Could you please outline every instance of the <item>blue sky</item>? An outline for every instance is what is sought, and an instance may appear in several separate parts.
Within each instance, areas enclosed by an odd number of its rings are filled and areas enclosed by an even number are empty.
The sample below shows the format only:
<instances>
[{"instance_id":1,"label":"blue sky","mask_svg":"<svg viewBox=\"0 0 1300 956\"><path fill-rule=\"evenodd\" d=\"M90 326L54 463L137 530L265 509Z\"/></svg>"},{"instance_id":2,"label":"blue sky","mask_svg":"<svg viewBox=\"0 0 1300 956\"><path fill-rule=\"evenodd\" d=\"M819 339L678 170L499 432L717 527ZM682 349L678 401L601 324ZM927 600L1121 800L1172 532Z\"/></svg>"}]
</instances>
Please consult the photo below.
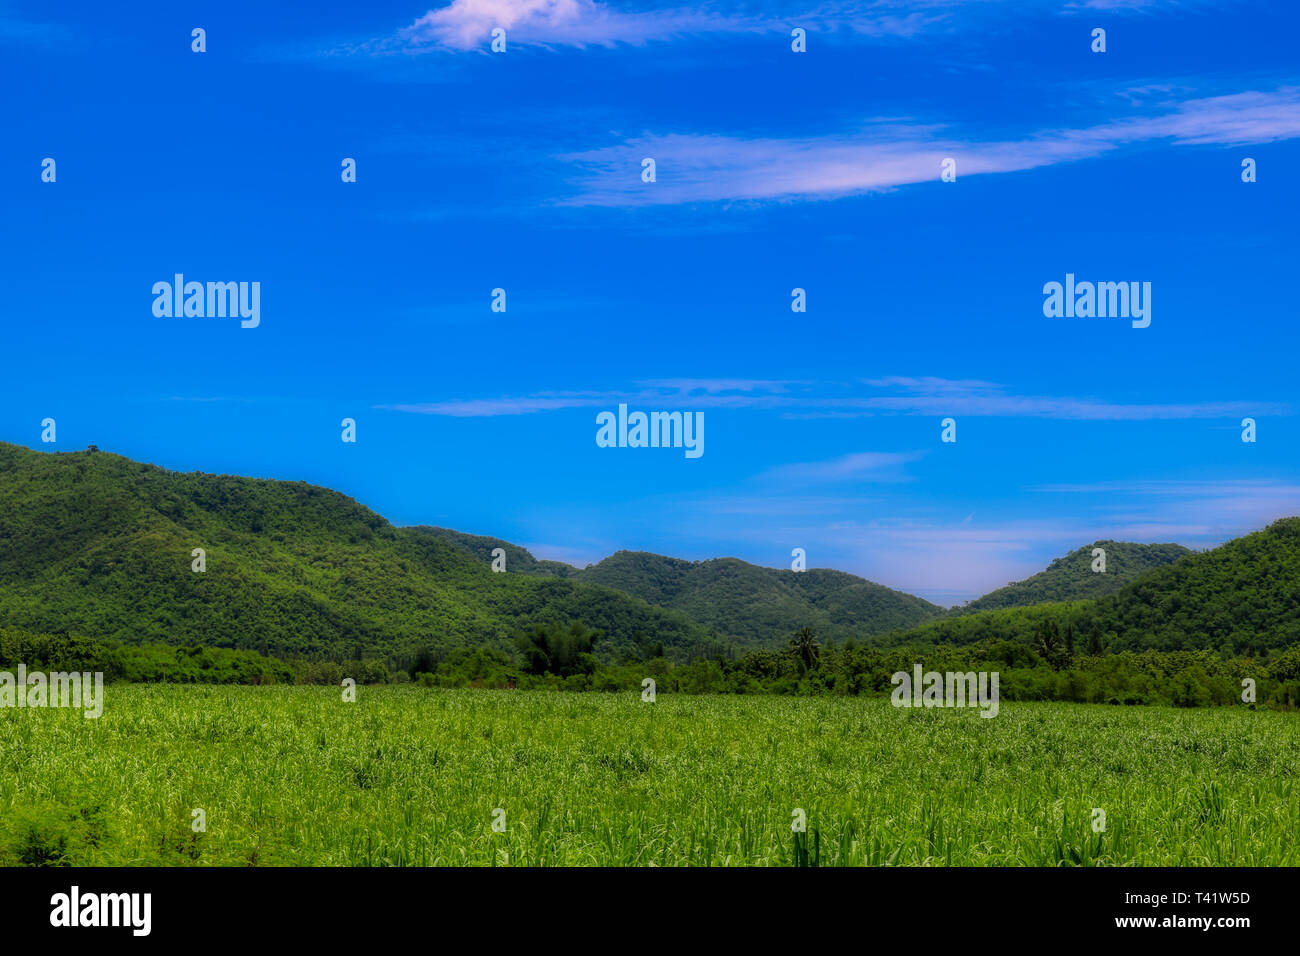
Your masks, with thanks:
<instances>
[{"instance_id":1,"label":"blue sky","mask_svg":"<svg viewBox=\"0 0 1300 956\"><path fill-rule=\"evenodd\" d=\"M1300 167L1300 12L1280 2L892 2L684 6L545 0L459 0L449 5L381 2L309 13L265 4L44 5L0 2L0 74L7 90L0 164L6 376L0 382L0 438L45 450L105 449L175 469L306 480L342 490L399 524L432 523L500 537L581 565L624 547L699 559L729 554L779 568L802 546L812 567L838 567L943 603L959 602L1039 570L1055 556L1102 537L1208 547L1300 510L1295 392L1297 171ZM642 410L704 411L705 455L691 461L678 449L597 448L595 416L623 402ZM1081 280L1151 282L1151 326L1137 330L1124 318L1045 318L1042 287L1069 272ZM152 286L178 272L189 280L261 282L261 324L252 330L229 318L154 317ZM506 28L506 53L488 52L492 26ZM57 444L40 443L43 418L57 419ZM358 442L341 442L341 418L357 419ZM957 443L940 442L942 418L957 419ZM1258 420L1258 442L1239 440L1245 416ZM342 158L357 160L357 183L340 181ZM790 311L793 288L807 289L807 313ZM807 53L791 52L792 28L807 30ZM939 181L944 157L956 159L957 182ZM1106 53L1090 52L1092 29L1106 29ZM206 29L207 52L191 52L192 28ZM506 289L507 312L490 311L492 289ZM1258 182L1241 182L1243 158L1256 160ZM657 181L641 181L642 158L656 159ZM43 158L56 159L56 182L41 182Z\"/></svg>"}]
</instances>

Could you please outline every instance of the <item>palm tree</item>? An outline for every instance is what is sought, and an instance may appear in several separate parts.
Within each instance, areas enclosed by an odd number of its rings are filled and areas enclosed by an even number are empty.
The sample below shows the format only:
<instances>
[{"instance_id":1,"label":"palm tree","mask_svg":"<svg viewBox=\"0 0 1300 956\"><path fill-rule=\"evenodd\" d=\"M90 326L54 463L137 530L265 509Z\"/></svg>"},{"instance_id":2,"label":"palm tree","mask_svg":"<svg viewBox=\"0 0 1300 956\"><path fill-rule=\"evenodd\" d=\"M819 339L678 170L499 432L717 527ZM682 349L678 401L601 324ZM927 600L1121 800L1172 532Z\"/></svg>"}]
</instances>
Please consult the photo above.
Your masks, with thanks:
<instances>
[{"instance_id":1,"label":"palm tree","mask_svg":"<svg viewBox=\"0 0 1300 956\"><path fill-rule=\"evenodd\" d=\"M1060 670L1071 662L1072 650L1067 647L1066 642L1062 640L1057 622L1050 620L1040 622L1031 648L1055 670ZM1072 630L1067 637L1072 644Z\"/></svg>"},{"instance_id":2,"label":"palm tree","mask_svg":"<svg viewBox=\"0 0 1300 956\"><path fill-rule=\"evenodd\" d=\"M812 629L805 626L798 631L790 641L790 648L803 663L806 669L815 668L819 660L820 646Z\"/></svg>"}]
</instances>

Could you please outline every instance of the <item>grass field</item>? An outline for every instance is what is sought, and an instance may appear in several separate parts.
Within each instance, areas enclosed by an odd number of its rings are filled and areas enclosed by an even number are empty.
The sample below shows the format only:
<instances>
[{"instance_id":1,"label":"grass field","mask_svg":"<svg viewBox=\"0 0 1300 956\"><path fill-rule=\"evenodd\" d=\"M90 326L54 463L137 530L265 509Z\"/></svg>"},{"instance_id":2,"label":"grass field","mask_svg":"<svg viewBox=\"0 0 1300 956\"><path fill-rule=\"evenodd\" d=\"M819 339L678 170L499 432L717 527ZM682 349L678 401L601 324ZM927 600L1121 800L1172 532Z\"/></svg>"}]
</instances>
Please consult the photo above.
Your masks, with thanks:
<instances>
[{"instance_id":1,"label":"grass field","mask_svg":"<svg viewBox=\"0 0 1300 956\"><path fill-rule=\"evenodd\" d=\"M652 705L633 695L360 688L357 703L345 703L334 688L125 685L108 688L103 718L86 720L78 710L0 710L0 863L61 865L789 865L793 858L792 811L802 808L822 865L1299 864L1300 856L1300 723L1293 714L1233 709L1176 710L1060 704L1003 704L999 717L983 720L975 710L897 710L884 699L662 696ZM1092 808L1105 810L1105 832L1092 832ZM495 808L504 810L505 833L492 831ZM206 831L191 827L196 808L204 812Z\"/></svg>"}]
</instances>

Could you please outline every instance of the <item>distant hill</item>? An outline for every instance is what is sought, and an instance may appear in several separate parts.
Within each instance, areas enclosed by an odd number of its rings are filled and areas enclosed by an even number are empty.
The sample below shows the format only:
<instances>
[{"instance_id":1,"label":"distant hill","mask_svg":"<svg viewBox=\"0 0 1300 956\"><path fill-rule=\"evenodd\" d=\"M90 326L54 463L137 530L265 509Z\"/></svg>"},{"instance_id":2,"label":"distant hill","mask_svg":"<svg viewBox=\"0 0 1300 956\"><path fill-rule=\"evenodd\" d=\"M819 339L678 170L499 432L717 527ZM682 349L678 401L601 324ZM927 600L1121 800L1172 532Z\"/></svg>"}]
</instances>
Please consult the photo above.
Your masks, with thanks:
<instances>
[{"instance_id":1,"label":"distant hill","mask_svg":"<svg viewBox=\"0 0 1300 956\"><path fill-rule=\"evenodd\" d=\"M990 638L1030 640L1040 623L1049 619L1073 630L1080 650L1094 632L1108 650L1210 648L1238 653L1300 643L1300 518L1289 518L1208 552L1192 554L1177 546L1102 542L1075 551L1038 574L953 612L843 572L821 569L799 572L759 567L730 557L698 562L623 550L584 570L537 558L511 542L432 527L399 528L345 495L309 484L169 471L104 452L44 453L0 442L0 628L136 644L161 643L253 650L272 655L341 658L476 646L509 647L514 636L530 624L581 621L606 633L598 654L610 660L652 639L678 659L707 651L783 646L797 629L810 625L822 640L870 639L885 644L969 643ZM498 546L506 552L507 574L491 572L491 551ZM1091 550L1107 549L1107 573L1091 572ZM197 548L205 549L206 572L190 570Z\"/></svg>"},{"instance_id":2,"label":"distant hill","mask_svg":"<svg viewBox=\"0 0 1300 956\"><path fill-rule=\"evenodd\" d=\"M616 588L653 604L682 611L698 622L726 634L748 637L763 646L783 646L800 627L811 626L821 639L844 640L883 633L938 617L944 610L918 597L897 591L844 572L816 568L798 572L756 566L731 557L693 562L646 553L621 551L578 573L578 579Z\"/></svg>"},{"instance_id":3,"label":"distant hill","mask_svg":"<svg viewBox=\"0 0 1300 956\"><path fill-rule=\"evenodd\" d=\"M920 598L836 570L816 569L798 572L761 567L730 557L697 562L645 552L620 551L596 564L580 570L557 562L537 561L528 551L495 538L478 538L445 529L424 529L464 546L485 560L495 546L505 548L508 567L526 574L552 575L613 588L656 606L679 611L720 634L731 635L765 647L783 646L800 627L811 626L821 639L844 640L883 633L940 616L944 610Z\"/></svg>"},{"instance_id":4,"label":"distant hill","mask_svg":"<svg viewBox=\"0 0 1300 956\"><path fill-rule=\"evenodd\" d=\"M1022 581L1009 584L953 611L960 614L1045 603L1100 598L1117 592L1125 585L1151 569L1169 564L1194 552L1177 544L1141 544L1103 540L1080 548L1063 557L1056 559L1044 570ZM1098 548L1105 550L1105 573L1093 572L1093 551Z\"/></svg>"},{"instance_id":5,"label":"distant hill","mask_svg":"<svg viewBox=\"0 0 1300 956\"><path fill-rule=\"evenodd\" d=\"M635 633L651 634L677 657L714 644L714 634L679 611L657 608L612 588L550 574L492 573L489 559L424 528L398 528L343 494L305 483L174 472L104 452L44 453L0 442L0 624L48 634L72 633L131 644L158 642L256 650L279 656L347 656L478 645L508 646L512 636L529 623L564 623L579 619L606 632L603 655L632 647ZM206 572L190 569L196 547L206 551Z\"/></svg>"},{"instance_id":6,"label":"distant hill","mask_svg":"<svg viewBox=\"0 0 1300 956\"><path fill-rule=\"evenodd\" d=\"M1276 648L1300 642L1300 518L1292 517L1276 521L1266 529L1227 542L1209 551L1193 554L1169 565L1150 570L1112 596L1098 601L1089 617L1089 626L1096 625L1111 649L1150 648L1160 649L1209 648L1243 652L1247 649Z\"/></svg>"},{"instance_id":7,"label":"distant hill","mask_svg":"<svg viewBox=\"0 0 1300 956\"><path fill-rule=\"evenodd\" d=\"M1169 650L1209 648L1236 654L1290 646L1300 642L1300 518L1291 517L1205 552L1188 554L1169 564L1151 568L1112 594L1098 599L991 609L953 616L879 638L880 644L967 644L986 639L1031 640L1040 621L1051 620L1074 629L1077 648L1082 652L1094 631L1107 651L1154 649Z\"/></svg>"}]
</instances>

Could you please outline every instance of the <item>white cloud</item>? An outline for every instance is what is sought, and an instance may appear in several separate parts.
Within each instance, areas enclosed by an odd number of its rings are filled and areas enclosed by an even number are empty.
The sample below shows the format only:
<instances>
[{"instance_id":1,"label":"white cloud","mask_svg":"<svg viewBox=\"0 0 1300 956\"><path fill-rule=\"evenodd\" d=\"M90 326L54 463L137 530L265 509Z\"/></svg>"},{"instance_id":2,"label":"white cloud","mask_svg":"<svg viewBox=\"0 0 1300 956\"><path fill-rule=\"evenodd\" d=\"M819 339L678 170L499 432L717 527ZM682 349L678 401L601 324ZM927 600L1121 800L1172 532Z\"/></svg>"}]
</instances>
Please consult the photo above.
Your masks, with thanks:
<instances>
[{"instance_id":1,"label":"white cloud","mask_svg":"<svg viewBox=\"0 0 1300 956\"><path fill-rule=\"evenodd\" d=\"M454 0L449 5L430 10L394 35L360 45L354 52L414 54L484 49L495 26L505 28L509 44L546 47L572 47L638 45L688 36L775 33L787 37L793 22L812 30L849 33L870 37L909 37L946 18L948 9L958 5L954 0L845 0L777 13L737 11L733 5L629 9L591 0Z\"/></svg>"},{"instance_id":2,"label":"white cloud","mask_svg":"<svg viewBox=\"0 0 1300 956\"><path fill-rule=\"evenodd\" d=\"M1188 100L1166 106L1160 114L1133 117L1088 128L1041 131L1018 141L976 142L942 135L939 127L891 123L840 134L790 138L750 138L704 134L643 134L618 144L558 156L577 170L574 195L560 201L562 205L637 206L744 200L828 199L887 190L922 182L937 182L942 159L955 158L958 176L1013 172L1096 157L1128 145L1167 140L1180 145L1235 145L1263 143L1300 137L1300 87L1288 86L1269 92L1254 91ZM635 174L644 156L656 159L658 181L649 187Z\"/></svg>"},{"instance_id":3,"label":"white cloud","mask_svg":"<svg viewBox=\"0 0 1300 956\"><path fill-rule=\"evenodd\" d=\"M958 11L999 16L1024 14L1024 0L829 0L803 7L777 3L751 5L744 13L728 3L632 8L626 3L613 4L596 0L453 0L448 5L432 9L392 35L360 45L351 52L416 54L484 49L494 27L506 28L510 44L546 47L637 45L692 36L755 34L775 31L785 37L795 24L815 33L873 38L912 37L934 27L950 27ZM1137 11L1181 4L1181 0L1085 0L1083 8ZM1080 5L1055 6L1043 3L1044 12L1074 13Z\"/></svg>"},{"instance_id":4,"label":"white cloud","mask_svg":"<svg viewBox=\"0 0 1300 956\"><path fill-rule=\"evenodd\" d=\"M926 377L889 376L850 386L801 382L727 379L664 379L637 383L632 389L576 392L539 392L522 396L381 405L386 410L466 418L527 414L578 408L605 408L621 402L636 405L675 403L683 407L775 410L793 418L827 418L858 417L886 413L1106 421L1176 420L1227 418L1245 415L1290 414L1289 405L1248 400L1121 404L1083 397L1009 394L1002 386L987 382ZM855 394L851 390L865 385L871 391Z\"/></svg>"},{"instance_id":5,"label":"white cloud","mask_svg":"<svg viewBox=\"0 0 1300 956\"><path fill-rule=\"evenodd\" d=\"M1147 480L1085 484L1057 484L1032 487L1029 491L1043 493L1086 495L1098 502L1094 508L1116 537L1124 536L1142 540L1172 540L1184 543L1216 543L1221 539L1261 528L1282 516L1300 515L1300 484L1272 479L1224 479L1220 480Z\"/></svg>"},{"instance_id":6,"label":"white cloud","mask_svg":"<svg viewBox=\"0 0 1300 956\"><path fill-rule=\"evenodd\" d=\"M902 465L919 459L924 453L859 452L846 455L826 461L787 464L774 467L763 473L760 478L784 484L845 481L850 480L896 481L905 479L901 469Z\"/></svg>"}]
</instances>

